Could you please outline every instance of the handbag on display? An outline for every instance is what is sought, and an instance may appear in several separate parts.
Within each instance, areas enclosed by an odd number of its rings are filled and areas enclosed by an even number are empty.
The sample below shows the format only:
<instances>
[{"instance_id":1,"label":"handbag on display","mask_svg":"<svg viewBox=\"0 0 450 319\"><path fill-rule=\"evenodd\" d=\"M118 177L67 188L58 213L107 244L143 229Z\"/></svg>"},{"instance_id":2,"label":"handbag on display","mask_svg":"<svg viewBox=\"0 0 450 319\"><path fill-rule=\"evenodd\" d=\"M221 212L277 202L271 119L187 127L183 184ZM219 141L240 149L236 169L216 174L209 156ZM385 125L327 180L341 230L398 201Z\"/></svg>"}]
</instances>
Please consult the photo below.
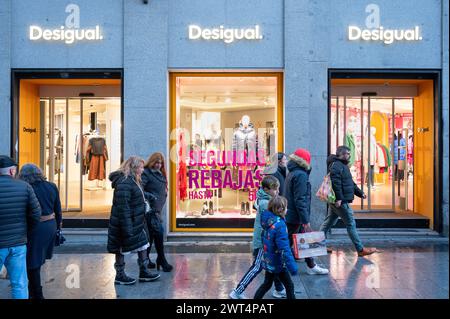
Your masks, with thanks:
<instances>
[{"instance_id":1,"label":"handbag on display","mask_svg":"<svg viewBox=\"0 0 450 319\"><path fill-rule=\"evenodd\" d=\"M316 231L314 232L300 233L292 234L293 238L294 254L295 258L298 259L327 255L327 252L325 238L325 233L322 231Z\"/></svg>"}]
</instances>

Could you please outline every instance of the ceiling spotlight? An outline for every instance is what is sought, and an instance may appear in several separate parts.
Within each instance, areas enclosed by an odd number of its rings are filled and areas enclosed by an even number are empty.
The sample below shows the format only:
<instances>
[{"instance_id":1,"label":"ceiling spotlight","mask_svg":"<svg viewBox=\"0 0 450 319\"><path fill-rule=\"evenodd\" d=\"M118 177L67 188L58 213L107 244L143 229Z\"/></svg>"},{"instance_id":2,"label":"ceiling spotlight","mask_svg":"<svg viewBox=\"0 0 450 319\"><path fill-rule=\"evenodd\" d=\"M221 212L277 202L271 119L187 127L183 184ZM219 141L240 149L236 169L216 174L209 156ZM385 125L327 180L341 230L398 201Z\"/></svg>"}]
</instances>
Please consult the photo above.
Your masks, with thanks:
<instances>
[{"instance_id":1,"label":"ceiling spotlight","mask_svg":"<svg viewBox=\"0 0 450 319\"><path fill-rule=\"evenodd\" d=\"M228 96L225 100L225 103L230 103L231 102L231 98L229 97Z\"/></svg>"}]
</instances>

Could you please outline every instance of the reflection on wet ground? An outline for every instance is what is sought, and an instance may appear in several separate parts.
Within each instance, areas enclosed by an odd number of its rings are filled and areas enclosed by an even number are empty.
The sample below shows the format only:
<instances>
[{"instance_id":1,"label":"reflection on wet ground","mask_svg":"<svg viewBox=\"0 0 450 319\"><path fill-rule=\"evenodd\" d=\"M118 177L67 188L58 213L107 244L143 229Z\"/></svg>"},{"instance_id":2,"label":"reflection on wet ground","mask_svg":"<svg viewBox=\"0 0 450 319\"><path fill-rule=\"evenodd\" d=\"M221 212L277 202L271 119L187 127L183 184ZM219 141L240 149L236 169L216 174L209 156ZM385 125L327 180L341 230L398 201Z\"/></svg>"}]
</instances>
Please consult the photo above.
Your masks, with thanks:
<instances>
[{"instance_id":1,"label":"reflection on wet ground","mask_svg":"<svg viewBox=\"0 0 450 319\"><path fill-rule=\"evenodd\" d=\"M161 277L158 281L147 283L137 283L132 286L114 286L114 256L109 254L56 254L53 259L45 264L42 271L42 279L46 298L70 299L75 298L89 298L186 299L226 299L251 264L252 258L251 253L195 253L180 252L168 254L168 258L174 266L174 271L167 273L161 272ZM449 261L448 244L438 244L409 246L407 245L397 246L387 243L378 246L381 252L364 258L358 258L353 250L348 247L336 246L332 254L316 258L317 263L329 268L331 273L326 276L311 276L306 273L306 266L304 262L299 262L300 274L293 278L298 299L330 298L335 299L366 299L399 298L403 299L428 298L449 298ZM135 278L138 274L136 255L126 256L126 272ZM251 298L265 277L261 273L244 293ZM0 298L9 298L9 280L0 280ZM267 293L265 298L272 298L271 293Z\"/></svg>"}]
</instances>

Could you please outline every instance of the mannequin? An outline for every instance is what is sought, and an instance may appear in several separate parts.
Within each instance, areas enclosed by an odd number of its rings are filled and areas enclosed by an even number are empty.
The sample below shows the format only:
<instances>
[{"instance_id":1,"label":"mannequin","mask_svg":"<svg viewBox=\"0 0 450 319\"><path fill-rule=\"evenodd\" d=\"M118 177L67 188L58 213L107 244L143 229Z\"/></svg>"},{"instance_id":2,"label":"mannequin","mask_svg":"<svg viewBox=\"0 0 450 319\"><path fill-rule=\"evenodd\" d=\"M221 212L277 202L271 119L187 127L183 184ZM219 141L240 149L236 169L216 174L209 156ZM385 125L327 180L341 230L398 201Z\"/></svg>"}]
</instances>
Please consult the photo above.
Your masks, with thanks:
<instances>
[{"instance_id":1,"label":"mannequin","mask_svg":"<svg viewBox=\"0 0 450 319\"><path fill-rule=\"evenodd\" d=\"M242 151L247 151L247 154L251 152L256 155L256 133L252 123L250 123L250 118L248 115L244 115L240 122L239 128L235 131L233 135L233 139L232 150L237 152ZM241 162L245 159L239 157L238 161Z\"/></svg>"},{"instance_id":2,"label":"mannequin","mask_svg":"<svg viewBox=\"0 0 450 319\"><path fill-rule=\"evenodd\" d=\"M374 167L376 163L376 157L377 145L375 136L376 132L376 128L372 126L371 128L370 126L370 135L368 143L369 143L370 150L370 154L366 153L366 160L369 156L370 157L366 163L368 162L368 164L367 185L368 187L372 187L373 190L374 188Z\"/></svg>"},{"instance_id":3,"label":"mannequin","mask_svg":"<svg viewBox=\"0 0 450 319\"><path fill-rule=\"evenodd\" d=\"M232 150L237 153L236 160L239 163L245 163L247 159L243 156L250 156L247 154L252 153L256 156L256 133L252 123L250 123L250 117L247 115L243 115L241 119L238 128L234 131L233 137ZM241 215L251 215L252 207L249 202L241 202ZM240 170L236 167L233 171L233 179L237 179L237 172ZM242 169L246 170L250 166L247 166ZM237 194L237 201L239 201L239 194Z\"/></svg>"}]
</instances>

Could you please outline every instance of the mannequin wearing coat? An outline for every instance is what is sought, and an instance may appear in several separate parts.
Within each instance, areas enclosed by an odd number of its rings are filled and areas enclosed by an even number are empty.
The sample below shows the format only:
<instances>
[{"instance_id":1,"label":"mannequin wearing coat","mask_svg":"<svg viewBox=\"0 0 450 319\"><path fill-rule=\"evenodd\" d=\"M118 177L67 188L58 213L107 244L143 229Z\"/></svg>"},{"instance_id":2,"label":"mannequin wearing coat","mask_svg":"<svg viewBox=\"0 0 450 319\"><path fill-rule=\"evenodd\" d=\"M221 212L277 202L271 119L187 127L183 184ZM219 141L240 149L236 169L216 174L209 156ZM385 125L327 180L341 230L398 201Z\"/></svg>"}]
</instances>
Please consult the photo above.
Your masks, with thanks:
<instances>
[{"instance_id":1,"label":"mannequin wearing coat","mask_svg":"<svg viewBox=\"0 0 450 319\"><path fill-rule=\"evenodd\" d=\"M253 152L253 154L256 154L256 133L252 123L250 123L250 118L248 115L244 115L240 122L239 128L235 131L233 135L233 139L232 150L239 153L237 154L242 154L242 151L246 151L248 155L248 153ZM241 155L237 160L242 163L244 160Z\"/></svg>"}]
</instances>

